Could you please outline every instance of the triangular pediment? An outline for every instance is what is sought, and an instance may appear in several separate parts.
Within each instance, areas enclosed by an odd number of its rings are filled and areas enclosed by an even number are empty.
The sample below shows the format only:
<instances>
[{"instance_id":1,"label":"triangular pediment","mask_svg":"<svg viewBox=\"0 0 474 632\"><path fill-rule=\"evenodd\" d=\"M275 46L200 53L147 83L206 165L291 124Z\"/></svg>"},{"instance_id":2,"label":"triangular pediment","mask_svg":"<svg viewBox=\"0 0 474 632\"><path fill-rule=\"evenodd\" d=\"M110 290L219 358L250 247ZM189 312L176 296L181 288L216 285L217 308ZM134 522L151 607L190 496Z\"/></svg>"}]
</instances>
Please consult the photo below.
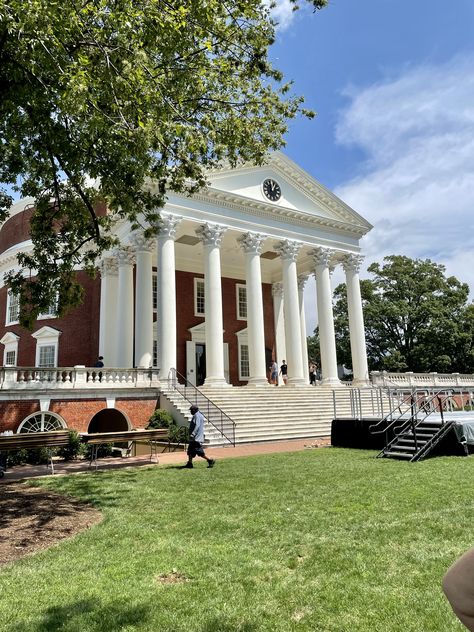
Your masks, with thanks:
<instances>
[{"instance_id":1,"label":"triangular pediment","mask_svg":"<svg viewBox=\"0 0 474 632\"><path fill-rule=\"evenodd\" d=\"M44 326L35 332L36 333L31 334L33 338L36 338L37 340L44 339L56 338L60 336L62 332L59 330L48 326Z\"/></svg>"},{"instance_id":2,"label":"triangular pediment","mask_svg":"<svg viewBox=\"0 0 474 632\"><path fill-rule=\"evenodd\" d=\"M262 166L245 165L235 168L224 168L212 172L207 176L210 184L209 191L221 191L240 198L244 204L246 199L250 202L267 204L273 206L276 212L284 210L322 218L360 227L364 232L368 232L372 227L365 219L300 167L281 152L275 152L270 155L266 164ZM281 194L280 198L276 201L269 200L264 193L263 183L270 179L274 181L280 186Z\"/></svg>"},{"instance_id":3,"label":"triangular pediment","mask_svg":"<svg viewBox=\"0 0 474 632\"><path fill-rule=\"evenodd\" d=\"M5 345L19 341L20 337L13 332L9 331L0 339L0 343L4 345Z\"/></svg>"}]
</instances>

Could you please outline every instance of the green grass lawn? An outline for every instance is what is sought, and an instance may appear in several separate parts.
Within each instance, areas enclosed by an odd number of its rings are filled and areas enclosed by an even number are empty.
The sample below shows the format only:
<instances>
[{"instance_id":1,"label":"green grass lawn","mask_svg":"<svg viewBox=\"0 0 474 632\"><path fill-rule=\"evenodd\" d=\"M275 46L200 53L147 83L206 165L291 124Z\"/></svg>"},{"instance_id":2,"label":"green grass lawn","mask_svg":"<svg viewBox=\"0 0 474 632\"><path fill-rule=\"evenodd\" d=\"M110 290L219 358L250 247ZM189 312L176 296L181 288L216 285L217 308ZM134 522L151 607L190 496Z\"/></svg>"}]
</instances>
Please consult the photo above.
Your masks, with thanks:
<instances>
[{"instance_id":1,"label":"green grass lawn","mask_svg":"<svg viewBox=\"0 0 474 632\"><path fill-rule=\"evenodd\" d=\"M105 518L101 524L71 540L0 569L0 631L5 632L122 632L142 631L165 632L242 632L303 630L345 632L417 632L462 630L440 590L442 574L458 555L473 544L473 458L445 457L412 464L374 458L373 452L327 448L300 452L220 461L213 470L198 462L194 470L181 470L173 466L61 477L41 481L52 489L88 500L103 511ZM163 575L180 579L175 583L163 581Z\"/></svg>"}]
</instances>

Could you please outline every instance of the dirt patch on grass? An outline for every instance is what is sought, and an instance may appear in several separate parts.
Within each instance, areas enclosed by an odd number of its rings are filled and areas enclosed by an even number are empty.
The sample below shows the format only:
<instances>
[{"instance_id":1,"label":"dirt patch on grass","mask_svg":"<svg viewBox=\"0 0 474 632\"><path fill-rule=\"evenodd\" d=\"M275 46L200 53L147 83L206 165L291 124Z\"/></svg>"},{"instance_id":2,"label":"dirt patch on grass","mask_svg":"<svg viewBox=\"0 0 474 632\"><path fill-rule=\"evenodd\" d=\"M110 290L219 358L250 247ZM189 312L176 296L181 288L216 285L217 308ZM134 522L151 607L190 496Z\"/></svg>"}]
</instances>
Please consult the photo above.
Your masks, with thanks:
<instances>
[{"instance_id":1,"label":"dirt patch on grass","mask_svg":"<svg viewBox=\"0 0 474 632\"><path fill-rule=\"evenodd\" d=\"M64 539L69 538L101 521L102 515L98 510L76 499L59 495L44 489L31 487L21 484L10 483L0 485L0 565L12 562L39 550L46 549Z\"/></svg>"}]
</instances>

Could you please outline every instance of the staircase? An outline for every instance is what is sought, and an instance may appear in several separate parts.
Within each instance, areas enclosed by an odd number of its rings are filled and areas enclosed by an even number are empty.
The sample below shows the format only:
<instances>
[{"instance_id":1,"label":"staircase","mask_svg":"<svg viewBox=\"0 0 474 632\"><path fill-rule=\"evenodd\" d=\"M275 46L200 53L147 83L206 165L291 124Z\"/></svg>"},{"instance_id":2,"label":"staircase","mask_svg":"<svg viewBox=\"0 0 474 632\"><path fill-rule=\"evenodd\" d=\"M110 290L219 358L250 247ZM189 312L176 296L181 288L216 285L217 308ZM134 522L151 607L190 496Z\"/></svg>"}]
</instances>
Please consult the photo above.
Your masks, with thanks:
<instances>
[{"instance_id":1,"label":"staircase","mask_svg":"<svg viewBox=\"0 0 474 632\"><path fill-rule=\"evenodd\" d=\"M310 386L292 387L282 386L276 387L271 385L262 387L225 387L221 388L199 387L198 392L208 398L235 423L235 443L250 443L262 441L283 440L329 436L331 432L331 423L334 416L334 404L333 389L319 386L314 387ZM162 393L181 415L189 419L190 399L186 399L170 386L163 386ZM338 397L337 406L338 416L351 416L350 387L342 386L335 388L345 397ZM358 401L369 417L373 414L373 388L361 389ZM212 445L222 445L226 443L218 431L211 424L206 424L206 439ZM197 405L201 407L198 394Z\"/></svg>"},{"instance_id":2,"label":"staircase","mask_svg":"<svg viewBox=\"0 0 474 632\"><path fill-rule=\"evenodd\" d=\"M416 423L409 420L405 423L393 440L376 456L380 457L402 459L412 462L420 460L426 457L429 453L450 430L453 424L452 420L444 423L435 421L430 421L425 419Z\"/></svg>"}]
</instances>

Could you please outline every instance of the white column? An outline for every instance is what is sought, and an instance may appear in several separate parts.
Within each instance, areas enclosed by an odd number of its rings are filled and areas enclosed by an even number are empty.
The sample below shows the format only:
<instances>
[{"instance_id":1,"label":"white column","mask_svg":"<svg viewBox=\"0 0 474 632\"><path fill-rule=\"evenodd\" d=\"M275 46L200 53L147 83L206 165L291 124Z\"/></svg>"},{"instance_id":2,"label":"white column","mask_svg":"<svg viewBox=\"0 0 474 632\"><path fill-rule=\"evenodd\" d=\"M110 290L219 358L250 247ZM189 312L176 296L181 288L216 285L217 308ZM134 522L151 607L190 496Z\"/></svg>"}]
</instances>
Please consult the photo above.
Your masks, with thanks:
<instances>
[{"instance_id":1,"label":"white column","mask_svg":"<svg viewBox=\"0 0 474 632\"><path fill-rule=\"evenodd\" d=\"M134 248L136 256L136 271L135 320L135 366L147 368L152 366L153 360L153 300L152 277L152 252L154 248L154 239L145 238L142 232L137 232L132 235L131 242Z\"/></svg>"},{"instance_id":2,"label":"white column","mask_svg":"<svg viewBox=\"0 0 474 632\"><path fill-rule=\"evenodd\" d=\"M330 258L334 251L324 248L316 248L312 253L315 267L317 302L321 360L322 382L323 385L331 386L340 385L338 375L335 337L332 304L332 296L330 280Z\"/></svg>"},{"instance_id":3,"label":"white column","mask_svg":"<svg viewBox=\"0 0 474 632\"><path fill-rule=\"evenodd\" d=\"M307 342L307 337L305 316L304 303L304 288L309 275L301 274L298 277L299 308L300 314L301 340L302 358L305 381L305 383L309 384L309 366Z\"/></svg>"},{"instance_id":4,"label":"white column","mask_svg":"<svg viewBox=\"0 0 474 632\"><path fill-rule=\"evenodd\" d=\"M182 218L178 216L162 213L157 241L157 331L158 365L161 380L167 380L171 369L176 368L177 360L176 315L175 249L174 240L177 227Z\"/></svg>"},{"instance_id":5,"label":"white column","mask_svg":"<svg viewBox=\"0 0 474 632\"><path fill-rule=\"evenodd\" d=\"M132 247L126 246L115 251L118 263L118 292L116 309L117 313L117 337L115 341L116 349L116 366L122 368L129 368L133 367L133 343L134 329L133 331L134 311L133 274L134 256Z\"/></svg>"},{"instance_id":6,"label":"white column","mask_svg":"<svg viewBox=\"0 0 474 632\"><path fill-rule=\"evenodd\" d=\"M369 384L369 378L363 313L359 277L359 272L363 257L358 255L346 255L343 261L343 266L346 276L346 281L348 309L350 340L353 374L353 384L359 386Z\"/></svg>"},{"instance_id":7,"label":"white column","mask_svg":"<svg viewBox=\"0 0 474 632\"><path fill-rule=\"evenodd\" d=\"M197 229L196 233L203 243L204 257L205 287L205 316L206 338L206 373L205 386L227 386L224 370L223 321L221 277L220 252L220 244L226 228L215 224L204 224Z\"/></svg>"},{"instance_id":8,"label":"white column","mask_svg":"<svg viewBox=\"0 0 474 632\"><path fill-rule=\"evenodd\" d=\"M260 254L266 237L259 234L247 233L240 236L237 240L245 254L247 306L247 321L250 377L249 375L248 385L268 386L265 356L265 343L264 320Z\"/></svg>"},{"instance_id":9,"label":"white column","mask_svg":"<svg viewBox=\"0 0 474 632\"><path fill-rule=\"evenodd\" d=\"M288 371L288 385L301 385L305 383L301 347L301 332L299 306L296 260L301 246L295 242L286 240L275 244L274 248L280 255L282 263L283 286L284 296L284 310L285 332L286 348Z\"/></svg>"},{"instance_id":10,"label":"white column","mask_svg":"<svg viewBox=\"0 0 474 632\"><path fill-rule=\"evenodd\" d=\"M275 359L279 364L284 359L286 359L286 344L285 337L284 314L284 302L283 285L280 281L272 284L273 305L274 313L275 345ZM283 384L282 376L278 375L278 383Z\"/></svg>"},{"instance_id":11,"label":"white column","mask_svg":"<svg viewBox=\"0 0 474 632\"><path fill-rule=\"evenodd\" d=\"M117 350L117 300L118 268L116 258L108 257L102 260L100 264L101 282L99 340L99 355L104 357L104 365L107 367L115 367L117 362L116 352Z\"/></svg>"}]
</instances>

